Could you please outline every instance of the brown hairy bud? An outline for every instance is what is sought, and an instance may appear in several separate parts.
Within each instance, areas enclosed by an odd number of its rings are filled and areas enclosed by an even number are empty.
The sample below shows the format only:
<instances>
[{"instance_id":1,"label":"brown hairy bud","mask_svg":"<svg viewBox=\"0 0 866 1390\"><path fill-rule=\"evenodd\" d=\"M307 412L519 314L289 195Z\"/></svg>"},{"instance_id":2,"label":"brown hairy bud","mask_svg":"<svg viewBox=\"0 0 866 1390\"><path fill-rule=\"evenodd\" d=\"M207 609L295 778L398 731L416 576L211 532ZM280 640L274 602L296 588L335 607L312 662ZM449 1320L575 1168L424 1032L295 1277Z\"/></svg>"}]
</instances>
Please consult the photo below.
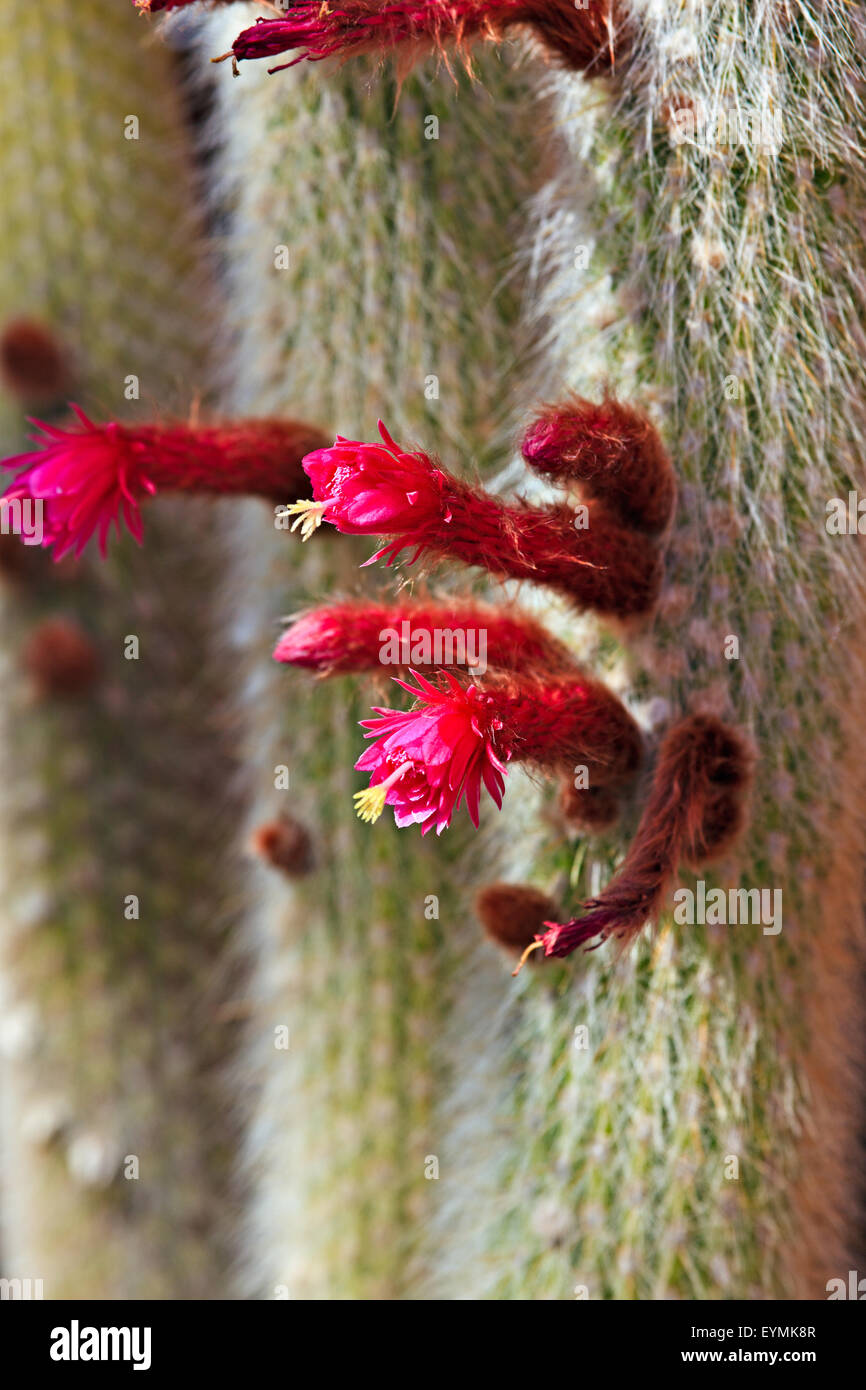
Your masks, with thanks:
<instances>
[{"instance_id":1,"label":"brown hairy bud","mask_svg":"<svg viewBox=\"0 0 866 1390\"><path fill-rule=\"evenodd\" d=\"M99 656L92 640L75 621L59 617L42 620L33 631L25 645L22 658L24 667L32 679L37 692L41 698L73 698L85 695L93 688L100 671Z\"/></svg>"},{"instance_id":2,"label":"brown hairy bud","mask_svg":"<svg viewBox=\"0 0 866 1390\"><path fill-rule=\"evenodd\" d=\"M291 877L303 876L311 871L314 865L314 855L311 837L305 826L291 815L284 813L257 827L253 833L251 844L252 852L272 867Z\"/></svg>"},{"instance_id":3,"label":"brown hairy bud","mask_svg":"<svg viewBox=\"0 0 866 1390\"><path fill-rule=\"evenodd\" d=\"M485 933L495 944L515 953L521 953L544 928L546 921L556 918L557 912L556 904L544 893L530 885L495 883L484 887L476 896L475 909Z\"/></svg>"}]
</instances>

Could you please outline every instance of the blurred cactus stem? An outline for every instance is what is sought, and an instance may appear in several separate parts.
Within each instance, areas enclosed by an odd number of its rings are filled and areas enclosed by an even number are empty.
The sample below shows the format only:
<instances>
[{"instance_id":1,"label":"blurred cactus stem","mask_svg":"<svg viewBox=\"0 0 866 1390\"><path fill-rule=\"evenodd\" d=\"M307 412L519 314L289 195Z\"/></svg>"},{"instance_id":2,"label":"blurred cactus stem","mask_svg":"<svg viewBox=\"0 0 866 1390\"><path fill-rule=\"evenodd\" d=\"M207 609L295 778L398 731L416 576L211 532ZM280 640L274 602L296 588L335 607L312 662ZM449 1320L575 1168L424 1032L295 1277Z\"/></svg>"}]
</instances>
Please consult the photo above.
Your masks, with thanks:
<instances>
[{"instance_id":1,"label":"blurred cactus stem","mask_svg":"<svg viewBox=\"0 0 866 1390\"><path fill-rule=\"evenodd\" d=\"M345 436L367 437L381 415L399 435L490 470L508 438L508 401L515 375L519 295L513 256L535 160L531 67L503 49L478 55L481 84L424 69L405 80L397 104L394 72L323 63L273 79L249 64L238 81L218 68L221 140L215 178L231 209L225 246L236 340L227 364L224 407L239 411L291 410ZM461 830L455 826L439 841L357 821L351 799L363 780L351 770L364 745L357 720L370 711L372 687L355 679L326 682L275 666L265 681L250 685L264 842L273 843L273 818L289 810L302 818L312 843L316 869L293 884L269 868L258 928L255 1075L261 1094L249 1141L248 1168L255 1182L246 1251L247 1290L262 1297L409 1298L424 1274L423 1237L438 1199L445 1071L441 1048L460 934L475 934L460 883ZM270 607L255 655L272 649L278 618L311 601L383 588L391 578L357 569L371 545L322 534L304 549L284 531L268 538L256 516L245 540L253 611L266 593ZM236 6L205 25L204 57L224 52L252 11Z\"/></svg>"},{"instance_id":2,"label":"blurred cactus stem","mask_svg":"<svg viewBox=\"0 0 866 1390\"><path fill-rule=\"evenodd\" d=\"M52 564L49 555L2 536L2 888L0 892L0 1204L4 1277L40 1279L46 1299L169 1299L226 1297L230 1288L229 1222L239 1207L233 1184L237 1110L225 1071L238 1031L240 966L228 950L228 931L240 897L234 850L240 818L236 736L230 721L231 659L216 635L224 552L219 511L158 502L141 552L129 537L113 543L109 559ZM23 448L26 412L58 420L69 393L98 414L188 410L200 384L209 309L190 167L170 52L150 39L132 6L112 0L55 0L47 9L28 0L6 0L0 63L5 94L0 127L6 158L0 225L0 429L4 457Z\"/></svg>"}]
</instances>

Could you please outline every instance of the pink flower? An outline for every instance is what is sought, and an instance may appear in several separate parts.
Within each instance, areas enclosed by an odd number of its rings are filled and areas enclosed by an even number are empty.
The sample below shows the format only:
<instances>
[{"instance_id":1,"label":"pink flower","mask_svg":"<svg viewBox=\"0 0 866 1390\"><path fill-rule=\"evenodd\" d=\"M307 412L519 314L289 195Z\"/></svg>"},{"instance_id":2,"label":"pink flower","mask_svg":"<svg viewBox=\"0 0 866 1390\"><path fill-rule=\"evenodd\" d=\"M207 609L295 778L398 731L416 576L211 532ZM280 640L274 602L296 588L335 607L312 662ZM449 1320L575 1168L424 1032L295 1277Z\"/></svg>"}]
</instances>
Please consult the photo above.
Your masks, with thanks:
<instances>
[{"instance_id":1,"label":"pink flower","mask_svg":"<svg viewBox=\"0 0 866 1390\"><path fill-rule=\"evenodd\" d=\"M489 699L476 685L462 686L451 674L444 674L443 688L437 688L414 671L410 672L418 686L397 679L397 683L420 702L414 709L404 712L378 707L374 713L379 717L361 722L375 742L359 759L355 769L371 772L370 788L355 795L358 813L366 821L376 821L387 803L393 807L397 826L421 823L423 835L435 826L438 835L447 827L464 797L472 823L478 827L481 783L501 809L508 752L497 753L497 735L503 725L491 712Z\"/></svg>"},{"instance_id":2,"label":"pink flower","mask_svg":"<svg viewBox=\"0 0 866 1390\"><path fill-rule=\"evenodd\" d=\"M95 426L77 406L72 407L81 425L81 430L67 430L37 421L49 446L40 452L9 458L3 466L13 468L25 464L2 500L32 499L44 502L43 545L53 547L55 560L72 550L80 554L95 531L99 534L100 551L105 554L110 526L116 524L119 532L121 517L136 540L143 538L139 499L155 492L157 488L145 470L145 461L118 446L117 425Z\"/></svg>"},{"instance_id":3,"label":"pink flower","mask_svg":"<svg viewBox=\"0 0 866 1390\"><path fill-rule=\"evenodd\" d=\"M351 441L339 435L332 447L315 450L302 461L304 468L313 485L313 500L297 502L287 510L297 516L292 529L299 525L304 540L326 519L344 534L399 536L370 559L370 564L386 552L395 553L407 543L421 547L447 518L447 504L443 504L451 479L423 453L401 451L380 420L379 429L384 444Z\"/></svg>"},{"instance_id":4,"label":"pink flower","mask_svg":"<svg viewBox=\"0 0 866 1390\"><path fill-rule=\"evenodd\" d=\"M43 435L35 438L47 447L6 460L3 466L20 471L0 502L17 499L43 502L43 545L53 547L55 560L71 550L80 555L95 531L104 556L111 526L126 527L139 543L143 534L140 502L163 490L210 495L258 496L286 504L302 495L308 484L301 465L303 457L324 438L319 430L294 420L246 420L202 427L178 423L125 425L115 422L95 425L78 406L71 406L79 424L67 429L35 421Z\"/></svg>"},{"instance_id":5,"label":"pink flower","mask_svg":"<svg viewBox=\"0 0 866 1390\"><path fill-rule=\"evenodd\" d=\"M583 518L565 503L536 507L522 501L509 502L447 471L437 460L422 452L401 451L380 422L380 431L386 446L344 439L305 458L303 464L313 483L314 499L288 507L305 541L325 519L345 533L390 535L391 539L365 563L384 558L389 566L404 547L413 550L406 564L413 564L421 557L431 561L451 560L482 566L497 577L544 583L563 592L578 606L624 619L646 615L655 604L661 580L660 551L654 539L627 528L602 505L587 504Z\"/></svg>"}]
</instances>

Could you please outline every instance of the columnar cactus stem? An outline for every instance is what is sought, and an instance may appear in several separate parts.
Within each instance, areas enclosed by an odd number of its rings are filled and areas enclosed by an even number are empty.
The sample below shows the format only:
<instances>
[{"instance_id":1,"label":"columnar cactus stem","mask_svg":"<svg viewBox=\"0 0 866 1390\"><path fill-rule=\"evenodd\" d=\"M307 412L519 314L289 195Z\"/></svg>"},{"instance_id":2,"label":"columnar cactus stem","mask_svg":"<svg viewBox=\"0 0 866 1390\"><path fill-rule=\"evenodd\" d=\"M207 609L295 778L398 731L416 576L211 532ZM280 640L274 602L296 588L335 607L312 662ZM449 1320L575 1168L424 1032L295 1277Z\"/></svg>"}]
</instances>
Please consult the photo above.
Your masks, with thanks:
<instances>
[{"instance_id":1,"label":"columnar cactus stem","mask_svg":"<svg viewBox=\"0 0 866 1390\"><path fill-rule=\"evenodd\" d=\"M529 187L535 112L525 105L527 85L500 50L481 63L492 89L422 73L405 82L395 113L393 79L370 81L359 64L327 71L321 65L278 82L251 66L236 83L218 69L223 137L219 179L234 192L226 248L236 333L222 408L246 412L293 411L360 438L382 414L400 431L489 471L506 435L502 406L514 361L518 296L509 275L517 211ZM434 846L382 824L374 837L352 814L361 717L369 706L353 681L318 682L275 666L253 742L262 794L255 819L269 823L286 808L286 791L274 788L275 765L288 767L291 807L309 827L317 868L293 885L271 871L261 917L254 1062L263 1088L249 1142L254 1188L247 1252L248 1290L265 1296L400 1297L418 1285L423 1232L437 1196L441 1064L436 1053L451 992L455 940L463 931L454 876L458 844ZM303 551L278 533L265 560L263 526L252 522L248 542L257 559L252 603L260 614L262 592L270 596L269 626L254 654L259 667L278 616L313 600L357 588L367 547L331 534ZM207 23L202 53L223 52L240 27L236 5ZM491 123L510 173L506 181L477 159L480 140L490 142ZM275 1029L288 1029L289 1049L274 1048Z\"/></svg>"},{"instance_id":2,"label":"columnar cactus stem","mask_svg":"<svg viewBox=\"0 0 866 1390\"><path fill-rule=\"evenodd\" d=\"M150 513L147 552L126 538L107 561L53 564L9 535L21 561L2 595L3 652L0 969L2 1027L0 1202L3 1276L41 1279L46 1299L217 1298L230 1292L236 1108L225 1070L236 1037L239 970L228 951L228 931L237 905L238 779L236 740L228 737L232 675L216 604L226 569L218 513L158 502ZM162 409L189 409L208 334L190 172L184 157L180 113L167 51L148 45L131 7L108 0L54 0L49 11L26 0L6 0L0 61L4 92L0 134L9 156L0 215L0 313L6 390L0 390L3 456L23 446L25 405L54 410L70 376L87 409L124 412L124 398L139 393Z\"/></svg>"},{"instance_id":3,"label":"columnar cactus stem","mask_svg":"<svg viewBox=\"0 0 866 1390\"><path fill-rule=\"evenodd\" d=\"M521 993L503 1031L468 992L463 1011L485 1046L454 1093L454 1151L465 1155L464 1182L451 1193L437 1288L473 1297L817 1298L861 1261L862 1025L862 777L852 733L865 679L856 634L863 620L862 565L851 541L827 533L827 504L862 484L864 445L864 289L864 8L807 0L791 5L667 0L632 4L637 34L632 60L604 104L577 79L559 78L561 167L539 200L535 260L547 263L538 309L548 328L550 377L541 388L555 399L564 378L581 395L595 397L600 383L650 403L683 482L658 621L633 669L634 690L655 700L656 723L687 713L713 714L752 736L757 755L750 825L738 855L701 886L692 870L679 879L694 905L719 885L761 896L760 916L689 918L688 896L670 903L654 936L614 961L609 948L523 972ZM625 850L610 840L535 861L539 884L571 882L574 904L600 893ZM474 1139L508 1116L513 1148L500 1163ZM589 356L590 334L604 350Z\"/></svg>"}]
</instances>

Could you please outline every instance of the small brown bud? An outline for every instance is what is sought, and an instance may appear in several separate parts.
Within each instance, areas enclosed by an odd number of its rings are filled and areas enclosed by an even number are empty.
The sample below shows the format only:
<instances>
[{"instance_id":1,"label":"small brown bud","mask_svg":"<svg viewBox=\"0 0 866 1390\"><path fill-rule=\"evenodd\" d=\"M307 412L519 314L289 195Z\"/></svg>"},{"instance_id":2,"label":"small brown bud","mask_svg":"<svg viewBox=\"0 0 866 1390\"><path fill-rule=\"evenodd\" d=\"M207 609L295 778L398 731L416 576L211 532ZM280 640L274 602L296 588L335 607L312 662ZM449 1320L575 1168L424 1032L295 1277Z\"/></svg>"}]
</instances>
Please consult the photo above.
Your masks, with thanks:
<instances>
[{"instance_id":1,"label":"small brown bud","mask_svg":"<svg viewBox=\"0 0 866 1390\"><path fill-rule=\"evenodd\" d=\"M44 405L65 397L69 384L69 371L64 352L50 329L35 321L22 318L8 323L0 334L0 378L7 390L26 406Z\"/></svg>"},{"instance_id":2,"label":"small brown bud","mask_svg":"<svg viewBox=\"0 0 866 1390\"><path fill-rule=\"evenodd\" d=\"M557 921L558 906L545 894L530 885L495 883L484 887L476 897L475 910L486 935L499 946L518 954L534 941L536 934L543 934L545 921Z\"/></svg>"},{"instance_id":3,"label":"small brown bud","mask_svg":"<svg viewBox=\"0 0 866 1390\"><path fill-rule=\"evenodd\" d=\"M314 866L314 857L311 837L305 826L291 815L284 813L257 827L253 833L251 846L253 853L274 868L278 869L290 877L302 876L310 872Z\"/></svg>"},{"instance_id":4,"label":"small brown bud","mask_svg":"<svg viewBox=\"0 0 866 1390\"><path fill-rule=\"evenodd\" d=\"M92 640L76 622L63 618L48 618L39 623L26 642L23 653L23 664L33 681L38 694L44 698L74 698L88 693L99 675L100 665L98 654Z\"/></svg>"}]
</instances>

